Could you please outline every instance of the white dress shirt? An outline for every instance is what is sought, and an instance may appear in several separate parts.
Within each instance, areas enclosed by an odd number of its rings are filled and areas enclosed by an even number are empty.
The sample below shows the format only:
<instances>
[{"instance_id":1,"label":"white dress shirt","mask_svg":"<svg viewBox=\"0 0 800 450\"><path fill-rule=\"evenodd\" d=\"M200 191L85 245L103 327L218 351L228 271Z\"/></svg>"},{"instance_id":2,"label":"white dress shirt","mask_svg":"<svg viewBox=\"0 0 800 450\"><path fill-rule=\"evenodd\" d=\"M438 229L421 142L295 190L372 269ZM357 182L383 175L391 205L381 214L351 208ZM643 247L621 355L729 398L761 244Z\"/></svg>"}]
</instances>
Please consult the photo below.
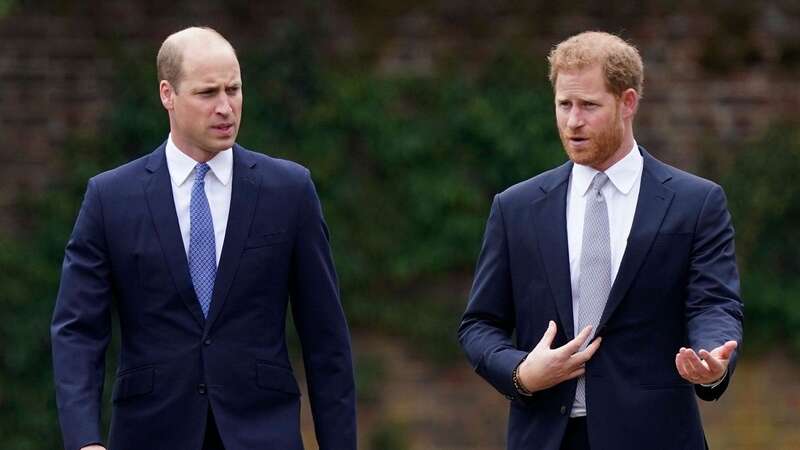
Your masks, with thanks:
<instances>
[{"instance_id":1,"label":"white dress shirt","mask_svg":"<svg viewBox=\"0 0 800 450\"><path fill-rule=\"evenodd\" d=\"M233 152L230 148L219 153L207 163L210 168L205 177L205 190L212 216L215 239L217 265L219 265L228 219L232 189ZM166 160L171 180L172 192L183 243L188 256L190 237L190 207L191 195L197 162L175 146L170 134L166 146Z\"/></svg>"},{"instance_id":2,"label":"white dress shirt","mask_svg":"<svg viewBox=\"0 0 800 450\"><path fill-rule=\"evenodd\" d=\"M610 181L601 189L608 209L612 270L612 281L616 278L626 247L636 208L640 189L643 166L643 159L635 142L633 146L626 156L605 171ZM591 181L598 171L588 166L573 164L568 191L566 210L568 245L574 324L578 323L576 304L580 303L579 290L580 269L586 197ZM570 417L586 416L586 406L575 402ZM575 329L575 335L581 330Z\"/></svg>"}]
</instances>

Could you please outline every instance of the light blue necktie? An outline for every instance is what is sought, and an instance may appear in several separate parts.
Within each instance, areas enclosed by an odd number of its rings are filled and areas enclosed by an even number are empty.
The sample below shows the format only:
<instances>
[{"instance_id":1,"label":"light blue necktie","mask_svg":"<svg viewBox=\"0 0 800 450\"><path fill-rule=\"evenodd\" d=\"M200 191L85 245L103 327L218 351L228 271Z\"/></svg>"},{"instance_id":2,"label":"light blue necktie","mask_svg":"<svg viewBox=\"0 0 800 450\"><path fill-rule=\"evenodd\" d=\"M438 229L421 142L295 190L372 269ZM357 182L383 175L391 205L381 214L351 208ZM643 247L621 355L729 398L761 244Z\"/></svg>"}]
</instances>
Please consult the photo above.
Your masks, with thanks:
<instances>
[{"instance_id":1,"label":"light blue necktie","mask_svg":"<svg viewBox=\"0 0 800 450\"><path fill-rule=\"evenodd\" d=\"M579 349L584 350L595 333L610 293L612 284L611 273L612 264L611 259L610 236L608 210L606 202L601 191L603 187L609 180L608 176L602 172L598 172L593 179L590 186L590 191L586 196L586 201L579 281L578 302L574 304L575 330L576 334L587 325L592 325L593 329L590 337ZM586 407L586 382L585 375L578 378L576 392L575 405Z\"/></svg>"},{"instance_id":2,"label":"light blue necktie","mask_svg":"<svg viewBox=\"0 0 800 450\"><path fill-rule=\"evenodd\" d=\"M206 163L199 163L195 169L195 179L192 189L190 207L190 237L188 257L190 272L195 291L204 316L207 317L211 302L216 272L216 251L213 221L208 201L204 187L204 178L210 168Z\"/></svg>"}]
</instances>

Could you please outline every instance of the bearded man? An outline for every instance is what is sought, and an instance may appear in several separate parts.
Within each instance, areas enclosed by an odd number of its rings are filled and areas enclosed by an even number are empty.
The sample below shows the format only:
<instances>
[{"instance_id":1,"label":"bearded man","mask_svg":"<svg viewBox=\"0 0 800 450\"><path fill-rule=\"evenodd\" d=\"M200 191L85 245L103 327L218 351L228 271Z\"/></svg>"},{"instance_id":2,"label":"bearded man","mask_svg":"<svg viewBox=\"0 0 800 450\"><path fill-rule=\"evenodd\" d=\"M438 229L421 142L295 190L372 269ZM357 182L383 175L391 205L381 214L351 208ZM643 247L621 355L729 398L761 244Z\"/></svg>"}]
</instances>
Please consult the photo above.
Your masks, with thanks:
<instances>
[{"instance_id":1,"label":"bearded man","mask_svg":"<svg viewBox=\"0 0 800 450\"><path fill-rule=\"evenodd\" d=\"M723 190L716 184L657 161L634 140L633 123L643 91L643 64L637 49L615 35L587 31L559 43L549 55L550 79L554 89L556 121L562 143L570 162L506 189L494 198L468 304L459 329L459 340L476 372L510 400L508 448L514 450L703 449L707 447L695 396L705 400L717 400L727 388L734 370L737 345L741 342L743 313L734 250L734 233Z\"/></svg>"}]
</instances>

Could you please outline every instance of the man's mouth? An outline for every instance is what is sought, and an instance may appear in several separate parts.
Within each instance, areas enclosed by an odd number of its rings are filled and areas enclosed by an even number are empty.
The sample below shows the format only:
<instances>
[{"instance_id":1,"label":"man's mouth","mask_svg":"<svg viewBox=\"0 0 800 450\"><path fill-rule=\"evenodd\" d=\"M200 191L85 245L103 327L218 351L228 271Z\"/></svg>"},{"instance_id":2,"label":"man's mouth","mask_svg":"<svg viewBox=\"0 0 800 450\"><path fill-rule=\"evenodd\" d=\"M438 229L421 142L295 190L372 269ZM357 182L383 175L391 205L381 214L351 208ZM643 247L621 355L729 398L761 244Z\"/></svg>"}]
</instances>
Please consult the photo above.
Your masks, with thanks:
<instances>
[{"instance_id":1,"label":"man's mouth","mask_svg":"<svg viewBox=\"0 0 800 450\"><path fill-rule=\"evenodd\" d=\"M228 133L232 131L234 127L234 123L223 123L225 124L220 124L212 126L212 130L213 129L222 133Z\"/></svg>"},{"instance_id":2,"label":"man's mouth","mask_svg":"<svg viewBox=\"0 0 800 450\"><path fill-rule=\"evenodd\" d=\"M587 142L589 141L589 139L585 137L569 137L568 140L572 145L582 145Z\"/></svg>"}]
</instances>

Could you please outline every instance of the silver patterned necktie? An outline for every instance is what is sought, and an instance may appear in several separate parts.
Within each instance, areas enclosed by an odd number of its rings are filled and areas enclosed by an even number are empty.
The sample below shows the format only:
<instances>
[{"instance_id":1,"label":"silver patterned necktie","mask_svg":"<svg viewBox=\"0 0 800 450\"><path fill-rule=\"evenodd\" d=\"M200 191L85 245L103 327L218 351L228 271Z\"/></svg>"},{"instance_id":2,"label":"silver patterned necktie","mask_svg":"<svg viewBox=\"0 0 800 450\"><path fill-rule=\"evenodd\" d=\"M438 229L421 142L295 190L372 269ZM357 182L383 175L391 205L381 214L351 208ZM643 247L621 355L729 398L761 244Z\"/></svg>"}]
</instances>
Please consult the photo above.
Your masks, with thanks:
<instances>
[{"instance_id":1,"label":"silver patterned necktie","mask_svg":"<svg viewBox=\"0 0 800 450\"><path fill-rule=\"evenodd\" d=\"M612 271L609 222L607 203L601 191L603 187L609 180L607 175L599 171L592 180L586 200L578 289L578 301L573 306L578 309L575 314L576 321L575 328L576 334L589 324L593 328L590 338L581 346L581 350L585 349L595 333L609 296L612 284ZM580 376L577 381L576 397L575 404L586 407L585 387L585 376Z\"/></svg>"},{"instance_id":2,"label":"silver patterned necktie","mask_svg":"<svg viewBox=\"0 0 800 450\"><path fill-rule=\"evenodd\" d=\"M190 239L188 256L190 272L194 288L204 316L207 317L211 302L216 273L216 249L213 222L211 213L204 187L204 178L210 168L206 163L201 163L196 166L194 183L192 188L190 204Z\"/></svg>"}]
</instances>

